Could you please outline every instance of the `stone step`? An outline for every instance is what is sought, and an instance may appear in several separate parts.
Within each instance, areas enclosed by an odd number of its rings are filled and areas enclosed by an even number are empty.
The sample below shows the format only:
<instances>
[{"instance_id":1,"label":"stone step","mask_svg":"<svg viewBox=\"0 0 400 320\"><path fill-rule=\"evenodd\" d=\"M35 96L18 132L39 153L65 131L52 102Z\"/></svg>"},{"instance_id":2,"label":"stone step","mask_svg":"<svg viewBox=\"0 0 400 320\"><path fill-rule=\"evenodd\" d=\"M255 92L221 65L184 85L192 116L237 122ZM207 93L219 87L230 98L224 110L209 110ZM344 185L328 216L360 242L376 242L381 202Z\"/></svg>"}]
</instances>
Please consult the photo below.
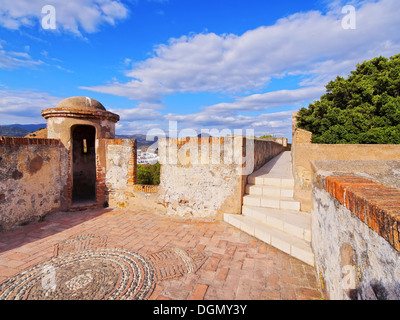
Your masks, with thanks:
<instances>
[{"instance_id":1,"label":"stone step","mask_svg":"<svg viewBox=\"0 0 400 320\"><path fill-rule=\"evenodd\" d=\"M224 221L270 245L314 267L314 256L310 242L291 235L286 232L276 229L248 216L232 214L224 214Z\"/></svg>"},{"instance_id":2,"label":"stone step","mask_svg":"<svg viewBox=\"0 0 400 320\"><path fill-rule=\"evenodd\" d=\"M292 188L294 187L294 179L290 178L266 177L268 176L265 175L257 177L258 176L249 176L247 181L248 183L249 184L261 186L271 186L275 187Z\"/></svg>"},{"instance_id":3,"label":"stone step","mask_svg":"<svg viewBox=\"0 0 400 320\"><path fill-rule=\"evenodd\" d=\"M307 213L289 210L284 210L268 208L263 208L245 205L242 208L242 214L252 218L276 229L280 230L304 240L311 242L311 215Z\"/></svg>"},{"instance_id":4,"label":"stone step","mask_svg":"<svg viewBox=\"0 0 400 320\"><path fill-rule=\"evenodd\" d=\"M247 184L245 190L246 194L253 195L260 195L274 197L278 197L293 198L294 193L293 188L285 187L267 186L261 185Z\"/></svg>"},{"instance_id":5,"label":"stone step","mask_svg":"<svg viewBox=\"0 0 400 320\"><path fill-rule=\"evenodd\" d=\"M286 210L300 211L300 202L296 201L292 198L263 196L257 195L244 195L243 200L243 205L246 205L258 207L271 208Z\"/></svg>"}]
</instances>

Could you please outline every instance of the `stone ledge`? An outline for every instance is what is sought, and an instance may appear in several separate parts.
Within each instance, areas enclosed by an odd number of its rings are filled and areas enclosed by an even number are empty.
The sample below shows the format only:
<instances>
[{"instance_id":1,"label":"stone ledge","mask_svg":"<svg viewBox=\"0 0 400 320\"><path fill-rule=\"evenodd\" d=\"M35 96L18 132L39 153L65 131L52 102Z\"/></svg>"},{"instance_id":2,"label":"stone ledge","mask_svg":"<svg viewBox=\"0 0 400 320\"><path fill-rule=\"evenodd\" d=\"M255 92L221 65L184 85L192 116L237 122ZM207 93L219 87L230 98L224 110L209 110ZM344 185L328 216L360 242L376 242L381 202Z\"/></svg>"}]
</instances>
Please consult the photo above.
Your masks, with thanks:
<instances>
[{"instance_id":1,"label":"stone ledge","mask_svg":"<svg viewBox=\"0 0 400 320\"><path fill-rule=\"evenodd\" d=\"M400 251L400 190L382 185L360 177L348 175L349 176L329 176L325 178L325 190L373 230L387 241L398 251Z\"/></svg>"},{"instance_id":2,"label":"stone ledge","mask_svg":"<svg viewBox=\"0 0 400 320\"><path fill-rule=\"evenodd\" d=\"M118 117L120 116L109 111L97 110L78 110L72 109L74 110L68 110L64 108L59 108L55 107L57 108L46 109L42 111L41 115L46 119L53 117L70 117L74 118L95 119L100 119L105 120L105 119L109 120L113 122L118 122L120 118Z\"/></svg>"},{"instance_id":3,"label":"stone ledge","mask_svg":"<svg viewBox=\"0 0 400 320\"><path fill-rule=\"evenodd\" d=\"M106 145L129 145L133 147L137 147L137 140L135 139L107 139L103 138L100 140L104 140Z\"/></svg>"}]
</instances>

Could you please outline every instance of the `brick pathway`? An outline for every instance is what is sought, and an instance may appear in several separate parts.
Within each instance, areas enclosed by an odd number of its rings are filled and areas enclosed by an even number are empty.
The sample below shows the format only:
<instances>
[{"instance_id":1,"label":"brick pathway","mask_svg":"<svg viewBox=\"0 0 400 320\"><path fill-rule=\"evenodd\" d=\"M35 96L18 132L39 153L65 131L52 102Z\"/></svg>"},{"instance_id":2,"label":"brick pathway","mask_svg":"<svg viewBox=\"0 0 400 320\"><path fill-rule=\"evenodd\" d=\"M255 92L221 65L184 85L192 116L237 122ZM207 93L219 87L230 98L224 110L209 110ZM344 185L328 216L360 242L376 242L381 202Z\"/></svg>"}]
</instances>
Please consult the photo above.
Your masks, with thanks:
<instances>
[{"instance_id":1,"label":"brick pathway","mask_svg":"<svg viewBox=\"0 0 400 320\"><path fill-rule=\"evenodd\" d=\"M107 247L122 248L144 255L172 247L201 250L209 257L197 272L185 274L180 278L158 281L150 299L197 300L203 299L222 300L232 300L279 299L287 300L304 299L319 299L323 298L315 269L288 255L238 230L224 222L174 218L139 212L119 210L97 210L81 212L58 213L46 218L44 222L31 224L14 231L0 234L0 283L28 268L53 257L55 245L71 237L89 233L101 236L107 235Z\"/></svg>"}]
</instances>

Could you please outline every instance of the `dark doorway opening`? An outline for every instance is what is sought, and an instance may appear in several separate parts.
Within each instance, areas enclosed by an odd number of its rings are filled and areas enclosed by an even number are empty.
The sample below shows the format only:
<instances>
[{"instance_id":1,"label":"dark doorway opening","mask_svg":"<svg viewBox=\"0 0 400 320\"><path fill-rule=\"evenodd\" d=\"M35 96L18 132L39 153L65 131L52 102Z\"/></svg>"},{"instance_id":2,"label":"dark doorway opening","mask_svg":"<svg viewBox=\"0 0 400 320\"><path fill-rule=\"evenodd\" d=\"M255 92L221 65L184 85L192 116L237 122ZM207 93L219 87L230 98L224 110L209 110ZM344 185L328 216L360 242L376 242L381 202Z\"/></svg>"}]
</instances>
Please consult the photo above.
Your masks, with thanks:
<instances>
[{"instance_id":1,"label":"dark doorway opening","mask_svg":"<svg viewBox=\"0 0 400 320\"><path fill-rule=\"evenodd\" d=\"M73 148L72 147L73 157L73 179L72 202L75 203L94 202L96 199L96 184L95 139L96 131L94 127L86 125L79 125L72 128Z\"/></svg>"}]
</instances>

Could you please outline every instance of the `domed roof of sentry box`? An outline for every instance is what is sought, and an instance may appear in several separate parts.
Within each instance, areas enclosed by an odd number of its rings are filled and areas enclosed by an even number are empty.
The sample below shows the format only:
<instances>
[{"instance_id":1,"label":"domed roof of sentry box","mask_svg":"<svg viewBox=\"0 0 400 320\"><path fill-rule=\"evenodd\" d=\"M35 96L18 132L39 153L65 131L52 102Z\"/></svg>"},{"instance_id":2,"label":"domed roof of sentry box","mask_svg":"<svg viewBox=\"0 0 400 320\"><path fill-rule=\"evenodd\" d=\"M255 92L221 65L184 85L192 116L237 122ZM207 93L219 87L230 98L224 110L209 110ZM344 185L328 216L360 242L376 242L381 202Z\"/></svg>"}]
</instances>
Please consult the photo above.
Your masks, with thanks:
<instances>
[{"instance_id":1,"label":"domed roof of sentry box","mask_svg":"<svg viewBox=\"0 0 400 320\"><path fill-rule=\"evenodd\" d=\"M94 99L87 97L77 96L73 96L65 99L61 101L53 108L42 110L42 116L46 119L52 117L67 117L78 118L101 119L107 119L111 121L116 122L120 120L118 115L108 111L105 108L100 102Z\"/></svg>"},{"instance_id":2,"label":"domed roof of sentry box","mask_svg":"<svg viewBox=\"0 0 400 320\"><path fill-rule=\"evenodd\" d=\"M99 110L106 111L105 107L98 101L89 97L77 96L73 96L75 97L70 97L63 100L57 104L56 108L79 110L88 110L86 109L95 110Z\"/></svg>"}]
</instances>

